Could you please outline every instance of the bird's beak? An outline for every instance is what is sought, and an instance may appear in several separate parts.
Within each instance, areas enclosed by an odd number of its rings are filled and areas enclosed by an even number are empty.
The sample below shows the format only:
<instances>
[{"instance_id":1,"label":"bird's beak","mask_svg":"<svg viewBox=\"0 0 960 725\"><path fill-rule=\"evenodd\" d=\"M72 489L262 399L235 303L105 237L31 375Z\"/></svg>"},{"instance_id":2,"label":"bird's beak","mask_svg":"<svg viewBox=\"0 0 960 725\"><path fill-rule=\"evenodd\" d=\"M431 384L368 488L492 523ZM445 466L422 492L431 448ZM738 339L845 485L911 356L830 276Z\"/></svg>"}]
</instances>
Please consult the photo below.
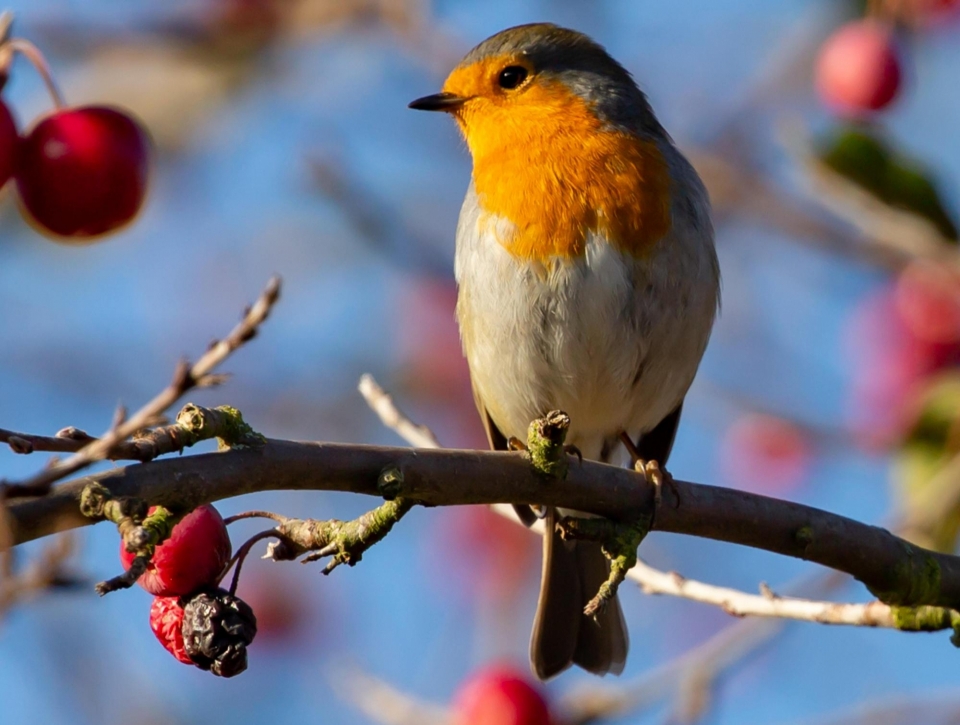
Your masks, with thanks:
<instances>
[{"instance_id":1,"label":"bird's beak","mask_svg":"<svg viewBox=\"0 0 960 725\"><path fill-rule=\"evenodd\" d=\"M452 93L444 92L422 97L417 99L408 104L409 108L417 110L451 112L463 105L468 99Z\"/></svg>"}]
</instances>

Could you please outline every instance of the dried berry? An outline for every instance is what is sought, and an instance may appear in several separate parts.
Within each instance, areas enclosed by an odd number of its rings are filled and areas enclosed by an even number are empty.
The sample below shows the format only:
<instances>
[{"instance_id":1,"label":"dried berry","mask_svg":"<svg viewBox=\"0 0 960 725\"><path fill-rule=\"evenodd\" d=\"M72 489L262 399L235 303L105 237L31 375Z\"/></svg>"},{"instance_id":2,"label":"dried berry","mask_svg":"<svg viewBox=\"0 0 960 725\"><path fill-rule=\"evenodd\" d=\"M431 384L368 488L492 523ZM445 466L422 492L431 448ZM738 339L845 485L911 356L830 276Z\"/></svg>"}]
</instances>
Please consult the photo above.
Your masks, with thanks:
<instances>
[{"instance_id":1,"label":"dried berry","mask_svg":"<svg viewBox=\"0 0 960 725\"><path fill-rule=\"evenodd\" d=\"M184 602L184 615L182 631L185 650L195 664L202 669L209 670L218 676L231 677L243 672L247 666L247 647L252 643L257 630L256 618L251 608L239 598L222 589L211 588L197 593Z\"/></svg>"}]
</instances>

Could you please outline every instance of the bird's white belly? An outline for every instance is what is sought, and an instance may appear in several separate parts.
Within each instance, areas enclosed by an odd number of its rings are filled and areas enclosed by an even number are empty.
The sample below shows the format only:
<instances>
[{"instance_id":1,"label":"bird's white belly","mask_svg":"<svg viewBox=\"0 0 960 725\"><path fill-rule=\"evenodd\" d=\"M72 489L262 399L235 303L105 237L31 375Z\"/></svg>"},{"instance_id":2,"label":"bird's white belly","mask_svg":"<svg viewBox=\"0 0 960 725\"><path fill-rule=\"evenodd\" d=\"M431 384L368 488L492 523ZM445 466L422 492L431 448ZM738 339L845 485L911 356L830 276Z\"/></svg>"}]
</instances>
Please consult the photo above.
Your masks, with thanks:
<instances>
[{"instance_id":1,"label":"bird's white belly","mask_svg":"<svg viewBox=\"0 0 960 725\"><path fill-rule=\"evenodd\" d=\"M716 289L698 291L699 275L684 275L690 270L672 269L689 255L653 253L650 259L638 260L618 251L601 239L590 239L585 257L571 261L554 260L547 266L515 259L498 241L489 224L477 224L475 235L462 227L458 236L457 275L459 286L458 315L464 349L479 398L502 433L524 439L529 421L552 409L562 409L571 416L570 443L578 446L587 458L599 458L603 442L623 429L634 436L651 429L681 402L693 378L708 337L716 304Z\"/></svg>"}]
</instances>

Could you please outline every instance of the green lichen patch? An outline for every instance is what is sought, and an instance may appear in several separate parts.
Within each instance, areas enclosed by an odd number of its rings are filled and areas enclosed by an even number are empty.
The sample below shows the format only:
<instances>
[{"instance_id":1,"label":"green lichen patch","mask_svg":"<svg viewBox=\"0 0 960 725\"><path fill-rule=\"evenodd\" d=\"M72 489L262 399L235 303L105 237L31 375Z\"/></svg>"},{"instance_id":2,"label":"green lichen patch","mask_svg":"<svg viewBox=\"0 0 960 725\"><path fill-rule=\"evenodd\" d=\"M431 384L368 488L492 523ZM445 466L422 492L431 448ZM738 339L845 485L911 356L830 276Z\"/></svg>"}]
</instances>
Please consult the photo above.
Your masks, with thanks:
<instances>
[{"instance_id":1,"label":"green lichen patch","mask_svg":"<svg viewBox=\"0 0 960 725\"><path fill-rule=\"evenodd\" d=\"M527 448L531 463L536 470L546 477L561 479L565 478L568 468L567 455L564 443L570 424L570 417L561 411L552 411L544 416L533 421L530 425L528 431Z\"/></svg>"},{"instance_id":2,"label":"green lichen patch","mask_svg":"<svg viewBox=\"0 0 960 725\"><path fill-rule=\"evenodd\" d=\"M904 558L895 567L891 577L896 587L888 591L878 589L868 584L868 589L881 601L892 606L918 606L937 601L940 594L941 572L936 559L927 552L903 541Z\"/></svg>"}]
</instances>

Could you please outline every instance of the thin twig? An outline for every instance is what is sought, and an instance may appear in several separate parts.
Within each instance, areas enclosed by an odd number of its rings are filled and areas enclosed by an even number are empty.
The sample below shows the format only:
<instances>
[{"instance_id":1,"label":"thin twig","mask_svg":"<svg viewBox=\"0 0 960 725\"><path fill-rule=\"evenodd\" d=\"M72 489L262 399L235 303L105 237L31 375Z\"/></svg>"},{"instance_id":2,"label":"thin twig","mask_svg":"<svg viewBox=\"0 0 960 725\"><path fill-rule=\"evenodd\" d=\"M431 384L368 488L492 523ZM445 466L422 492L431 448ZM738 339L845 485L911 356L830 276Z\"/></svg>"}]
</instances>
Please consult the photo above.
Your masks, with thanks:
<instances>
[{"instance_id":1,"label":"thin twig","mask_svg":"<svg viewBox=\"0 0 960 725\"><path fill-rule=\"evenodd\" d=\"M821 715L799 721L794 721L794 725L864 725L868 723L872 725L913 725L918 722L927 725L955 725L960 719L960 691L954 686L946 689L888 697L880 697L832 712L825 716Z\"/></svg>"},{"instance_id":2,"label":"thin twig","mask_svg":"<svg viewBox=\"0 0 960 725\"><path fill-rule=\"evenodd\" d=\"M19 483L1 484L6 488L8 497L45 495L52 484L98 461L110 458L114 449L140 430L156 424L162 414L189 390L214 384L221 380L212 373L230 354L255 336L259 327L268 317L280 294L280 278L273 277L253 306L248 309L240 323L222 340L215 342L201 358L191 367L183 360L176 368L172 382L149 402L131 416L119 416L115 424L100 438L90 442L73 455Z\"/></svg>"},{"instance_id":3,"label":"thin twig","mask_svg":"<svg viewBox=\"0 0 960 725\"><path fill-rule=\"evenodd\" d=\"M0 617L13 606L39 595L52 587L78 586L80 582L79 578L66 572L64 566L67 559L73 554L75 539L71 534L65 533L55 538L19 571L13 569L12 550L0 550L0 555L3 559L2 571L0 571Z\"/></svg>"},{"instance_id":4,"label":"thin twig","mask_svg":"<svg viewBox=\"0 0 960 725\"><path fill-rule=\"evenodd\" d=\"M334 691L344 699L348 701L369 718L383 725L451 725L453 718L450 712L445 708L436 704L418 699L398 690L387 683L355 668L348 668L347 673L339 668L331 671L330 676L335 686Z\"/></svg>"},{"instance_id":5,"label":"thin twig","mask_svg":"<svg viewBox=\"0 0 960 725\"><path fill-rule=\"evenodd\" d=\"M402 438L414 447L439 449L441 446L434 434L428 427L414 423L398 409L392 398L376 381L371 374L365 374L360 378L358 389L370 407L379 417L385 426L395 431Z\"/></svg>"},{"instance_id":6,"label":"thin twig","mask_svg":"<svg viewBox=\"0 0 960 725\"><path fill-rule=\"evenodd\" d=\"M76 452L96 439L85 432L70 426L61 430L54 436L43 436L0 429L0 443L6 443L14 453L23 454L28 454L36 452ZM117 447L113 452L114 459L133 458L122 454L127 452L125 448L130 444L125 444Z\"/></svg>"},{"instance_id":7,"label":"thin twig","mask_svg":"<svg viewBox=\"0 0 960 725\"><path fill-rule=\"evenodd\" d=\"M664 572L651 567L642 560L627 575L647 593L674 596L720 607L730 615L741 617L748 616L770 617L832 624L892 628L896 627L890 606L877 601L862 604L819 601L768 594L756 595L734 589L716 586L688 579L675 572Z\"/></svg>"},{"instance_id":8,"label":"thin twig","mask_svg":"<svg viewBox=\"0 0 960 725\"><path fill-rule=\"evenodd\" d=\"M960 257L955 240L945 237L932 222L915 213L889 205L823 163L814 152L802 129L785 124L780 134L783 146L799 169L805 174L813 198L822 206L856 227L863 235L864 249L896 255L905 262L914 259L926 259L956 267L960 266Z\"/></svg>"}]
</instances>

